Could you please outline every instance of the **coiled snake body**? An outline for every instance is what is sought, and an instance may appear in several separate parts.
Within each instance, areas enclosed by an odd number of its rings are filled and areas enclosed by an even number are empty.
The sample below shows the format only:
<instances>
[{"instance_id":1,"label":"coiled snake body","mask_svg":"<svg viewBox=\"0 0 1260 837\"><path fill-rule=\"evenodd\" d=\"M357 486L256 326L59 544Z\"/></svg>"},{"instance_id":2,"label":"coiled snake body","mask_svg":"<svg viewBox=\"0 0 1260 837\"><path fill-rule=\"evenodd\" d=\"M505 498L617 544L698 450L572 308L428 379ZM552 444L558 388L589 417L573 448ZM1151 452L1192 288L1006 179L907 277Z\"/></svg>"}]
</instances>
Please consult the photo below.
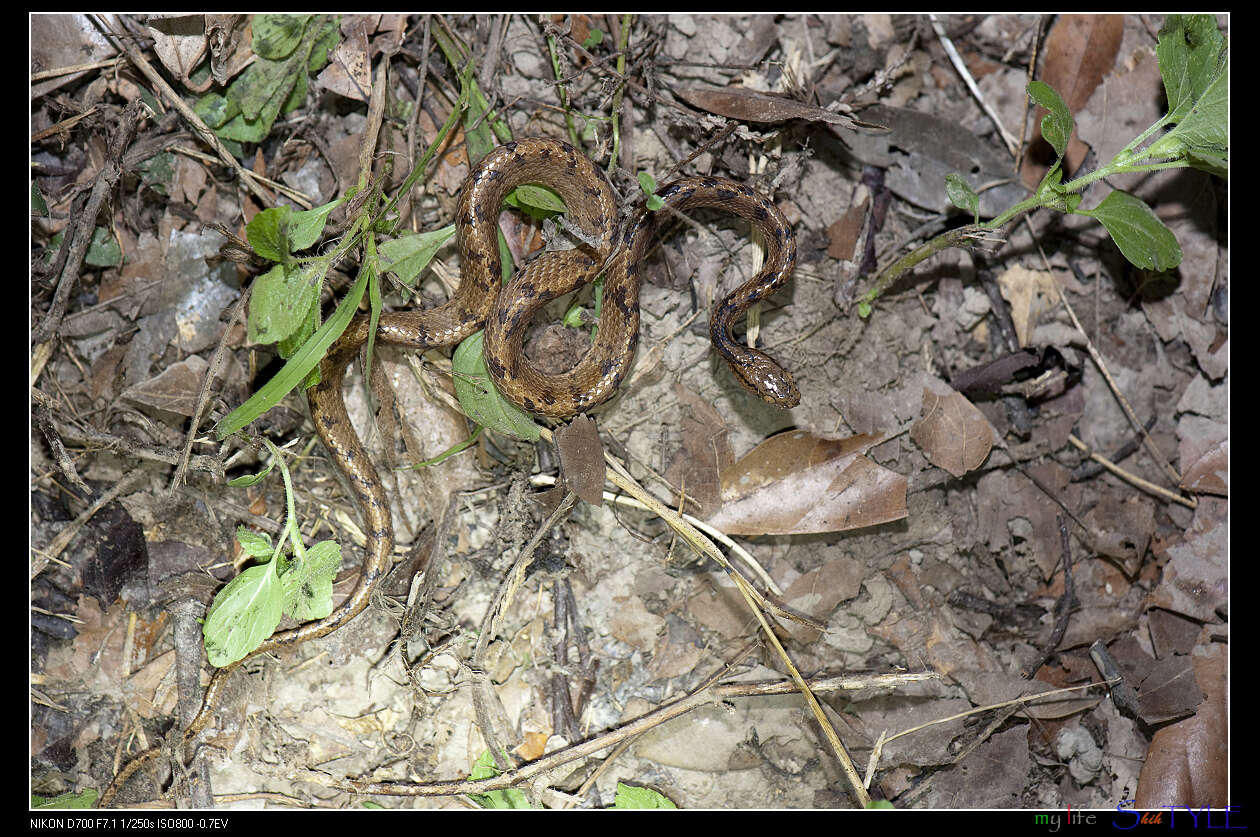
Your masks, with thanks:
<instances>
[{"instance_id":1,"label":"coiled snake body","mask_svg":"<svg viewBox=\"0 0 1260 837\"><path fill-rule=\"evenodd\" d=\"M641 205L618 234L615 194L600 167L569 145L552 139L532 137L495 148L469 174L458 201L456 223L463 270L461 284L448 302L429 310L383 313L378 321L377 342L418 349L455 345L484 327L486 365L500 393L530 413L563 419L591 409L611 397L632 363L640 328L638 299L641 264L663 211L649 212ZM770 403L792 408L800 399L791 375L765 353L736 343L731 325L754 303L769 296L788 279L795 260L795 240L790 225L770 199L741 184L721 178L689 177L671 182L656 193L674 211L711 206L748 220L763 234L767 252L763 269L716 305L710 321L711 340L742 384ZM389 567L394 535L385 490L346 413L341 388L346 368L367 340L368 317L357 317L321 362L321 382L308 391L311 413L319 435L359 500L366 522L367 552L356 588L328 617L274 634L246 659L329 634L363 611L378 580ZM556 190L566 202L566 217L582 231L583 244L572 250L543 252L527 262L503 288L496 226L504 196L521 184L541 184ZM605 274L603 309L594 343L585 356L567 373L546 376L530 364L521 351L524 330L534 313L549 301L577 289L601 273ZM183 734L186 744L210 721L227 679L239 662L215 672L198 713ZM116 778L99 802L106 806L128 777L159 752L156 748L137 757Z\"/></svg>"}]
</instances>

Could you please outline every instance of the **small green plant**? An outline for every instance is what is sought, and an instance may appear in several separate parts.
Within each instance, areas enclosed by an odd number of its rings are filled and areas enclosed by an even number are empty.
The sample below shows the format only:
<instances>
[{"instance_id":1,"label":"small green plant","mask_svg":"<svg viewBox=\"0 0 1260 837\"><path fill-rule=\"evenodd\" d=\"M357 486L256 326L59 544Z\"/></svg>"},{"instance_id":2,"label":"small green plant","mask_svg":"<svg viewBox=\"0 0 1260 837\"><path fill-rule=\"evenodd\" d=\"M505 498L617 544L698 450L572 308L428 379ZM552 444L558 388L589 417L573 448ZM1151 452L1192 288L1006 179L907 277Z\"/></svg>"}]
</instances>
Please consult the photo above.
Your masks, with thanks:
<instances>
[{"instance_id":1,"label":"small green plant","mask_svg":"<svg viewBox=\"0 0 1260 837\"><path fill-rule=\"evenodd\" d=\"M339 17L319 15L259 14L252 18L252 46L256 59L228 87L224 93L211 93L202 97L195 106L197 113L220 138L228 141L258 143L267 137L276 119L300 106L306 98L309 75L316 73L326 64L339 39Z\"/></svg>"},{"instance_id":2,"label":"small green plant","mask_svg":"<svg viewBox=\"0 0 1260 837\"><path fill-rule=\"evenodd\" d=\"M284 612L298 621L321 619L333 612L332 584L341 564L340 545L328 539L306 548L300 535L289 472L280 452L270 441L263 439L273 458L262 472L232 480L229 485L243 487L259 483L279 464L286 496L286 519L278 541L273 544L269 535L238 527L237 537L244 551L260 563L243 571L218 592L207 614L203 627L203 635L209 661L216 667L230 665L252 652L275 631Z\"/></svg>"},{"instance_id":3,"label":"small green plant","mask_svg":"<svg viewBox=\"0 0 1260 837\"><path fill-rule=\"evenodd\" d=\"M516 788L508 788L477 794L469 794L469 798L476 804L485 809L529 809L533 807L523 791ZM476 781L501 775L488 749L478 757L468 777L469 781Z\"/></svg>"},{"instance_id":4,"label":"small green plant","mask_svg":"<svg viewBox=\"0 0 1260 837\"><path fill-rule=\"evenodd\" d=\"M859 316L869 317L872 302L895 280L927 257L948 247L962 246L1032 210L1044 208L1098 219L1127 260L1142 269L1164 272L1179 266L1183 255L1174 235L1141 199L1120 190L1111 191L1092 209L1081 209L1082 191L1095 182L1117 174L1191 167L1224 177L1228 170L1228 47L1211 15L1168 15L1159 33L1156 54L1168 101L1168 113L1136 137L1103 167L1064 184L1062 162L1075 121L1059 94L1045 82L1035 81L1028 85L1029 98L1048 111L1041 124L1042 134L1058 156L1032 196L986 222L979 222L978 195L958 173L947 176L945 188L952 204L973 214L974 223L941 234L880 271L871 288L859 302Z\"/></svg>"},{"instance_id":5,"label":"small green plant","mask_svg":"<svg viewBox=\"0 0 1260 837\"><path fill-rule=\"evenodd\" d=\"M30 806L32 810L75 809L89 809L94 807L100 794L94 789L88 788L78 793L64 793L54 797L48 797L32 794L30 798Z\"/></svg>"}]
</instances>

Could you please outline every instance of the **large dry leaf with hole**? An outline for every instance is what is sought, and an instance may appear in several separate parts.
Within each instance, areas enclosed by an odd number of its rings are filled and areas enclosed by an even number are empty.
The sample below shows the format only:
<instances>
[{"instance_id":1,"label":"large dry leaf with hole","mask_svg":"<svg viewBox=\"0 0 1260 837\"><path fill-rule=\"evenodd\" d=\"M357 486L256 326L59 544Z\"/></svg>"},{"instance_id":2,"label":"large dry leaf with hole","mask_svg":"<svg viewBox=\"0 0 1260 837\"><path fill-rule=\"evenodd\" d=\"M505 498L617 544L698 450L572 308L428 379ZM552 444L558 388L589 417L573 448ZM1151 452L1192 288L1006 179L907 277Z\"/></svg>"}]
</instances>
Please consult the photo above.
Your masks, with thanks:
<instances>
[{"instance_id":1,"label":"large dry leaf with hole","mask_svg":"<svg viewBox=\"0 0 1260 837\"><path fill-rule=\"evenodd\" d=\"M707 522L730 534L800 534L844 531L900 519L906 517L906 478L875 463L863 455L883 437L865 434L844 439L831 439L800 431L788 431L769 438L722 472L722 506Z\"/></svg>"},{"instance_id":2,"label":"large dry leaf with hole","mask_svg":"<svg viewBox=\"0 0 1260 837\"><path fill-rule=\"evenodd\" d=\"M958 392L951 392L941 395L924 388L921 417L912 427L911 436L932 463L958 477L979 467L986 459L991 449L995 434L993 428L980 410Z\"/></svg>"}]
</instances>

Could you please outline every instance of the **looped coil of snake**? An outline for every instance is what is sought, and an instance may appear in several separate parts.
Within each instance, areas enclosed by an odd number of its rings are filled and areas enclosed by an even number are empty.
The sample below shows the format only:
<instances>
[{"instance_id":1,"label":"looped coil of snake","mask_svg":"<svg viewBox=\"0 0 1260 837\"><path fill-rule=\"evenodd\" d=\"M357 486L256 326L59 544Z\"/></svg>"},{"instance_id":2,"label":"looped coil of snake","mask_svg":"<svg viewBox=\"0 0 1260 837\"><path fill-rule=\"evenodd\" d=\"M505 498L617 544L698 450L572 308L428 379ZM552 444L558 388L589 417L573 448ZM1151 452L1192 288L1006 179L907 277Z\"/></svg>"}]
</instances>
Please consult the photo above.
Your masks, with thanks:
<instances>
[{"instance_id":1,"label":"looped coil of snake","mask_svg":"<svg viewBox=\"0 0 1260 837\"><path fill-rule=\"evenodd\" d=\"M648 211L642 203L618 232L615 194L602 169L564 141L530 137L495 148L468 174L457 203L456 224L463 279L448 302L427 310L383 313L378 320L377 342L418 350L455 345L484 327L485 364L502 396L533 414L559 419L568 418L598 406L612 396L631 366L638 341L640 272L644 256L666 210ZM311 413L319 435L357 497L365 518L366 554L355 590L326 618L276 633L243 660L215 671L199 711L181 738L186 745L210 722L230 674L245 660L332 633L362 611L391 562L393 530L385 489L347 415L341 390L345 370L367 340L368 317L358 316L321 361L321 382L308 391ZM795 238L788 221L769 198L738 182L716 177L685 177L662 187L657 193L669 210L711 207L744 218L762 233L767 251L763 268L715 306L710 322L710 340L742 384L768 402L788 409L801 400L791 374L765 353L736 342L731 326L755 303L771 295L788 280L796 259ZM583 242L575 249L543 252L526 262L506 285L500 285L501 266L497 236L498 216L506 194L523 184L539 184L557 191L566 203L566 217L582 231ZM604 272L603 310L593 345L573 369L558 375L540 373L523 354L523 334L533 315L548 302L582 287ZM133 773L160 751L156 747L135 758L114 780L98 803L104 808Z\"/></svg>"}]
</instances>

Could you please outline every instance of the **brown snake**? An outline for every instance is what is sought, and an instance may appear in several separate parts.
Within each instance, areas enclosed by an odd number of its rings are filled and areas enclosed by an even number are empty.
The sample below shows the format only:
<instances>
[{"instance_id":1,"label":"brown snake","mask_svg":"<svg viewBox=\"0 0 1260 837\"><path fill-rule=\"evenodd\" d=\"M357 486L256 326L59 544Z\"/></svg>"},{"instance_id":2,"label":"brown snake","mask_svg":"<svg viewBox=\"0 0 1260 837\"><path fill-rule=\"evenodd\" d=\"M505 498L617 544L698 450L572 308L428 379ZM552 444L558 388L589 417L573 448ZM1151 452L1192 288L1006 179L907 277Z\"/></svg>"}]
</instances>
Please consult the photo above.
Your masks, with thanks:
<instances>
[{"instance_id":1,"label":"brown snake","mask_svg":"<svg viewBox=\"0 0 1260 837\"><path fill-rule=\"evenodd\" d=\"M618 234L615 195L601 168L568 144L544 137L510 142L491 151L469 174L458 201L456 223L463 270L461 284L447 303L427 310L383 313L378 320L377 342L417 349L452 346L484 327L486 365L500 393L530 413L564 419L594 408L612 396L634 360L639 328L639 270L664 211L650 212L641 204ZM348 417L341 390L345 369L366 342L369 319L360 315L351 324L321 362L321 382L308 391L311 413L319 435L357 497L366 521L367 551L356 588L328 617L274 634L242 661L215 671L198 713L181 738L186 745L209 723L230 673L244 660L331 633L361 612L391 561L393 530L385 489ZM795 237L788 222L769 198L732 180L692 176L671 182L657 193L673 211L712 206L750 221L763 235L767 252L763 270L728 295L714 310L710 323L711 341L743 385L771 403L792 408L801 399L790 374L765 353L736 343L731 326L753 304L767 297L787 281L795 261ZM560 193L567 207L566 217L581 230L583 242L577 249L544 252L531 259L500 289L501 264L497 239L498 214L506 194L521 184L542 184ZM532 316L545 304L592 281L602 271L605 276L602 314L592 348L569 372L546 376L529 363L522 351L523 333ZM138 756L116 777L98 803L105 807L130 776L161 751L156 747Z\"/></svg>"}]
</instances>

